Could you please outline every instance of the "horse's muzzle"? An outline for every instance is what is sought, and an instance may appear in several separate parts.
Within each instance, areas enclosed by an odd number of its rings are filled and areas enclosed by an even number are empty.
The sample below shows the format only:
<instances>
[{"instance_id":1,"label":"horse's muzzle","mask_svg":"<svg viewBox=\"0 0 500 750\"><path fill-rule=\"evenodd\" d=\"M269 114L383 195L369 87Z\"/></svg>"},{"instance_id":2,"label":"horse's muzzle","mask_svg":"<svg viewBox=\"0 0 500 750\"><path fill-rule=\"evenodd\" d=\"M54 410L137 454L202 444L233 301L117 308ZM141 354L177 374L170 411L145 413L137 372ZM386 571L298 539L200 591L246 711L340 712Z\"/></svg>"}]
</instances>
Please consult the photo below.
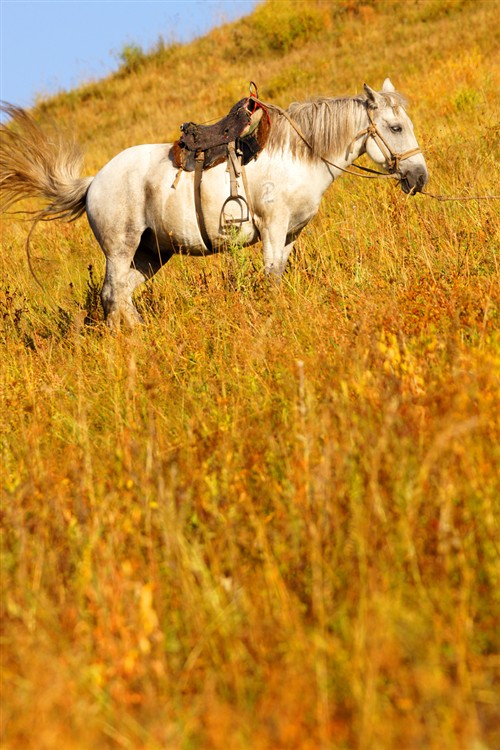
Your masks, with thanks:
<instances>
[{"instance_id":1,"label":"horse's muzzle","mask_svg":"<svg viewBox=\"0 0 500 750\"><path fill-rule=\"evenodd\" d=\"M414 194L418 192L421 192L427 183L428 179L428 173L426 167L423 165L417 165L409 169L401 169L400 174L400 182L402 190L407 194Z\"/></svg>"}]
</instances>

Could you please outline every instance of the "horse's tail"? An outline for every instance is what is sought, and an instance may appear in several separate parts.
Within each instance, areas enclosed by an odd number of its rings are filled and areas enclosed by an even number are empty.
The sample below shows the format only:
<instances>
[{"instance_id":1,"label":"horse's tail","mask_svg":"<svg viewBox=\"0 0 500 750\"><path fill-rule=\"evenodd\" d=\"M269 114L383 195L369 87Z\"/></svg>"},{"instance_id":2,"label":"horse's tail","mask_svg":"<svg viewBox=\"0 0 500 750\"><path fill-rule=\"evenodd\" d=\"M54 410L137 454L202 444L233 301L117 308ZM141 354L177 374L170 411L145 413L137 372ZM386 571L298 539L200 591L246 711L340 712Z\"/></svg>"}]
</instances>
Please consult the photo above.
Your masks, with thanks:
<instances>
[{"instance_id":1,"label":"horse's tail","mask_svg":"<svg viewBox=\"0 0 500 750\"><path fill-rule=\"evenodd\" d=\"M85 211L87 192L93 177L80 177L83 158L80 149L75 143L64 141L58 133L47 134L42 131L31 115L21 108L5 103L0 106L0 110L8 115L10 122L0 124L0 213L7 211L12 205L25 198L41 198L45 205L37 211L31 212L35 222L57 219L71 221L82 215Z\"/></svg>"}]
</instances>

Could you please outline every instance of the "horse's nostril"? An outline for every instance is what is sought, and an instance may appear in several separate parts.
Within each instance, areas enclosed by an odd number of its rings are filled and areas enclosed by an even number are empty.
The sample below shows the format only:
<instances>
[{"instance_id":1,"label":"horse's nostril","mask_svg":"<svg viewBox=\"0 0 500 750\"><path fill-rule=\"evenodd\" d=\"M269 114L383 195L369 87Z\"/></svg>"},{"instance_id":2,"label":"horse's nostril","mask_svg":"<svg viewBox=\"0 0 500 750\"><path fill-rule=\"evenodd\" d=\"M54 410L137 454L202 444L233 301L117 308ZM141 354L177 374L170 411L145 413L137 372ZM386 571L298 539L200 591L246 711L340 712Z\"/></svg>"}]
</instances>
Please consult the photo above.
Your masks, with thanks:
<instances>
[{"instance_id":1,"label":"horse's nostril","mask_svg":"<svg viewBox=\"0 0 500 750\"><path fill-rule=\"evenodd\" d=\"M414 194L422 191L427 182L427 173L425 169L412 170L414 171L408 170L405 172L401 172L401 186L404 192Z\"/></svg>"},{"instance_id":2,"label":"horse's nostril","mask_svg":"<svg viewBox=\"0 0 500 750\"><path fill-rule=\"evenodd\" d=\"M400 182L401 186L402 189L405 194L409 193L411 189L411 187L406 177L402 177Z\"/></svg>"},{"instance_id":3,"label":"horse's nostril","mask_svg":"<svg viewBox=\"0 0 500 750\"><path fill-rule=\"evenodd\" d=\"M417 192L421 192L426 184L427 180L427 178L426 173L422 172L418 177L416 181L415 189Z\"/></svg>"}]
</instances>

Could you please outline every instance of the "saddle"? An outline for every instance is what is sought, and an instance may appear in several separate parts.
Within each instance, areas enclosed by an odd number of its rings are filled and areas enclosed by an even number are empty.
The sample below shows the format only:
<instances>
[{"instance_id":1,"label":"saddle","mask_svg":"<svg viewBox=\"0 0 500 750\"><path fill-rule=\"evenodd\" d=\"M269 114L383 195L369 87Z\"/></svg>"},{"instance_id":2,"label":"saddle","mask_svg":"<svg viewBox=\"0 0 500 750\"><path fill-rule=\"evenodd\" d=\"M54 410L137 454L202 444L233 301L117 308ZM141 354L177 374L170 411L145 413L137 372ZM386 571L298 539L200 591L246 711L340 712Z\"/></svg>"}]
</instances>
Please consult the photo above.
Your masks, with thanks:
<instances>
[{"instance_id":1,"label":"saddle","mask_svg":"<svg viewBox=\"0 0 500 750\"><path fill-rule=\"evenodd\" d=\"M182 135L172 146L173 165L185 171L195 171L196 156L203 152L203 169L209 169L228 160L229 146L233 142L237 155L241 155L241 163L245 165L259 154L266 144L270 127L269 117L265 109L251 95L238 101L222 119L212 125L205 125L188 122L180 126Z\"/></svg>"},{"instance_id":2,"label":"saddle","mask_svg":"<svg viewBox=\"0 0 500 750\"><path fill-rule=\"evenodd\" d=\"M221 215L221 225L223 229L249 220L249 208L247 200L238 193L238 178L242 173L245 182L243 167L260 153L266 144L270 128L270 119L266 109L257 99L257 89L252 82L249 96L238 101L222 119L211 125L205 125L189 122L180 125L182 136L172 145L171 156L173 163L179 170L174 184L175 188L182 171L195 172L194 188L196 213L200 232L207 249L211 252L213 248L205 226L201 200L201 184L203 171L219 165L225 161L230 175L230 194L222 206ZM234 217L234 211L228 211L230 206L239 216Z\"/></svg>"}]
</instances>

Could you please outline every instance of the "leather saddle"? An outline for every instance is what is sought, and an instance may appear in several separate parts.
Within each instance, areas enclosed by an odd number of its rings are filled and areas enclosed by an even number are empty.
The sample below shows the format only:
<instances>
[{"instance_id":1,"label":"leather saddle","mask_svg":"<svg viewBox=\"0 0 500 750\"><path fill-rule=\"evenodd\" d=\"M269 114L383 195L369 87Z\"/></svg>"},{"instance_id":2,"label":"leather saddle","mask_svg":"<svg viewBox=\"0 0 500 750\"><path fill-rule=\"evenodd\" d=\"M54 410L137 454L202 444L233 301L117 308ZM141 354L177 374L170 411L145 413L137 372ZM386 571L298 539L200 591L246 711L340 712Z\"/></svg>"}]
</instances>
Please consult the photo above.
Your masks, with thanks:
<instances>
[{"instance_id":1,"label":"leather saddle","mask_svg":"<svg viewBox=\"0 0 500 750\"><path fill-rule=\"evenodd\" d=\"M269 117L263 107L255 101L254 97L250 96L237 102L223 118L212 125L205 125L188 122L181 125L182 136L172 145L172 154L173 162L176 167L185 171L194 171L196 166L196 157L203 153L203 170L208 169L222 163L228 159L230 143L234 143L236 152L241 158L241 163L245 165L259 154L266 144L270 128Z\"/></svg>"}]
</instances>

